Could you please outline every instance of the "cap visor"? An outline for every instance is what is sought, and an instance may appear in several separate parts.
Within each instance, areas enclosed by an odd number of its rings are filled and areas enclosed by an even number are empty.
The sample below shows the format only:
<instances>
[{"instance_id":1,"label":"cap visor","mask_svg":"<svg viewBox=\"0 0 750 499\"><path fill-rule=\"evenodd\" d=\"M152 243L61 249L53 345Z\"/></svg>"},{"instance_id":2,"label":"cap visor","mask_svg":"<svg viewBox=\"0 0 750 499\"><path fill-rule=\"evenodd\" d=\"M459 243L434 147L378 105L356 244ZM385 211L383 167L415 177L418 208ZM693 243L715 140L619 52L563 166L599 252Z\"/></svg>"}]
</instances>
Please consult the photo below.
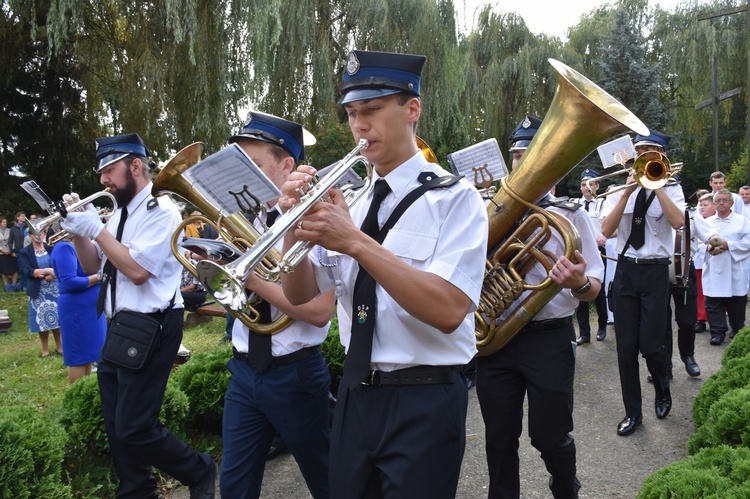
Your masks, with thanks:
<instances>
[{"instance_id":1,"label":"cap visor","mask_svg":"<svg viewBox=\"0 0 750 499\"><path fill-rule=\"evenodd\" d=\"M523 150L527 149L529 145L531 142L531 140L520 140L515 142L509 150L510 151Z\"/></svg>"},{"instance_id":2,"label":"cap visor","mask_svg":"<svg viewBox=\"0 0 750 499\"><path fill-rule=\"evenodd\" d=\"M132 153L117 153L111 154L106 156L99 160L99 164L95 170L96 173L98 173L103 169L109 165L122 159L130 155Z\"/></svg>"},{"instance_id":3,"label":"cap visor","mask_svg":"<svg viewBox=\"0 0 750 499\"><path fill-rule=\"evenodd\" d=\"M640 141L634 144L634 147L647 146L653 146L658 147L663 149L663 145L653 141L643 140Z\"/></svg>"},{"instance_id":4,"label":"cap visor","mask_svg":"<svg viewBox=\"0 0 750 499\"><path fill-rule=\"evenodd\" d=\"M401 90L388 88L362 88L348 91L339 101L337 105L341 105L356 101L373 99L395 94L401 92Z\"/></svg>"}]
</instances>

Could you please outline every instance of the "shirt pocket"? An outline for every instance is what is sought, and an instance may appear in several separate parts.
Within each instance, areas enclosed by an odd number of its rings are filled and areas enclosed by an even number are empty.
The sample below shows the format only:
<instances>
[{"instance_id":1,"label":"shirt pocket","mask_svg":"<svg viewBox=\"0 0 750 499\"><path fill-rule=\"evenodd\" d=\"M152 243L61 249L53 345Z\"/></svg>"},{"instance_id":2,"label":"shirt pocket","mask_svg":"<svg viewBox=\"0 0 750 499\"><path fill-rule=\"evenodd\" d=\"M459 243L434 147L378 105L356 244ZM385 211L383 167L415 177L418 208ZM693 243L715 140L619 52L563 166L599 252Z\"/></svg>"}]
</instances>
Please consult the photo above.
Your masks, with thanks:
<instances>
[{"instance_id":1,"label":"shirt pocket","mask_svg":"<svg viewBox=\"0 0 750 499\"><path fill-rule=\"evenodd\" d=\"M417 232L401 229L391 229L383 243L384 247L393 253L403 261L407 263L428 262L433 258L437 244L437 235L435 234Z\"/></svg>"}]
</instances>

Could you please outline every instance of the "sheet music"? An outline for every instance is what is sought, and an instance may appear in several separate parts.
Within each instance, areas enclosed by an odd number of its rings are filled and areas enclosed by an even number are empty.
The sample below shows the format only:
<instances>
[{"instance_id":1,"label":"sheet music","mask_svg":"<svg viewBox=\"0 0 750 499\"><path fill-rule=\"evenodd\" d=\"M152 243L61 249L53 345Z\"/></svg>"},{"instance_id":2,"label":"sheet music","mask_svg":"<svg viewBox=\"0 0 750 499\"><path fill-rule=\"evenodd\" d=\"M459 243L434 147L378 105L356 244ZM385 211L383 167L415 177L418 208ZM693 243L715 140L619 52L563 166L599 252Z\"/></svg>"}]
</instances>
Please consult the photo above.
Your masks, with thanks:
<instances>
[{"instance_id":1,"label":"sheet music","mask_svg":"<svg viewBox=\"0 0 750 499\"><path fill-rule=\"evenodd\" d=\"M195 188L199 190L212 204L220 209L222 215L227 216L240 212L256 211L264 204L280 196L280 191L252 160L244 152L237 144L232 144L210 156L187 170L182 176Z\"/></svg>"},{"instance_id":2,"label":"sheet music","mask_svg":"<svg viewBox=\"0 0 750 499\"><path fill-rule=\"evenodd\" d=\"M38 185L35 181L29 180L21 184L21 186L39 205L43 210L47 211L50 215L55 213L57 210L55 204Z\"/></svg>"},{"instance_id":3,"label":"sheet music","mask_svg":"<svg viewBox=\"0 0 750 499\"><path fill-rule=\"evenodd\" d=\"M604 168L608 168L617 165L624 165L630 159L634 158L636 155L633 143L630 137L627 135L601 145L597 149L601 161Z\"/></svg>"},{"instance_id":4,"label":"sheet music","mask_svg":"<svg viewBox=\"0 0 750 499\"><path fill-rule=\"evenodd\" d=\"M339 189L343 186L350 185L357 185L362 180L360 176L351 168L345 172L334 186L334 188ZM317 176L322 179L342 161L338 161L318 171Z\"/></svg>"},{"instance_id":5,"label":"sheet music","mask_svg":"<svg viewBox=\"0 0 750 499\"><path fill-rule=\"evenodd\" d=\"M447 158L454 174L463 176L478 187L487 187L491 183L507 176L508 170L496 140L491 138L455 152L448 154Z\"/></svg>"}]
</instances>

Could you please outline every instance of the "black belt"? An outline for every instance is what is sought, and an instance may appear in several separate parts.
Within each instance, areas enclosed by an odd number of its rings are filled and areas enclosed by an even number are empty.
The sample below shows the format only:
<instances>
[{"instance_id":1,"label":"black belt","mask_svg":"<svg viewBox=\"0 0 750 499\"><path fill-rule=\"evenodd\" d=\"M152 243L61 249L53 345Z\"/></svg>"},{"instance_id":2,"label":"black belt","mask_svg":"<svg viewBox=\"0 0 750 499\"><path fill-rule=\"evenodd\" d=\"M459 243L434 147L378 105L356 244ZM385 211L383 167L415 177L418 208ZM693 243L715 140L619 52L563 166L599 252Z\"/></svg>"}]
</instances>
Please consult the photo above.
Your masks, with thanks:
<instances>
[{"instance_id":1,"label":"black belt","mask_svg":"<svg viewBox=\"0 0 750 499\"><path fill-rule=\"evenodd\" d=\"M383 371L371 371L369 376L362 383L362 385L374 386L385 385L418 385L441 384L449 384L454 382L453 372L460 372L461 366L416 366L387 372Z\"/></svg>"},{"instance_id":2,"label":"black belt","mask_svg":"<svg viewBox=\"0 0 750 499\"><path fill-rule=\"evenodd\" d=\"M271 366L279 367L289 365L300 361L312 356L318 352L318 346L309 346L288 354L272 358ZM250 361L247 353L237 351L233 346L233 357L253 367L255 367Z\"/></svg>"},{"instance_id":3,"label":"black belt","mask_svg":"<svg viewBox=\"0 0 750 499\"><path fill-rule=\"evenodd\" d=\"M667 265L671 263L670 259L665 257L663 258L652 258L648 259L642 258L634 258L625 256L621 256L619 261L624 262L632 263L640 265Z\"/></svg>"},{"instance_id":4,"label":"black belt","mask_svg":"<svg viewBox=\"0 0 750 499\"><path fill-rule=\"evenodd\" d=\"M568 325L572 322L572 316L569 316L561 318L537 321L531 321L525 326L524 331L528 332L543 331L557 329L564 327Z\"/></svg>"}]
</instances>

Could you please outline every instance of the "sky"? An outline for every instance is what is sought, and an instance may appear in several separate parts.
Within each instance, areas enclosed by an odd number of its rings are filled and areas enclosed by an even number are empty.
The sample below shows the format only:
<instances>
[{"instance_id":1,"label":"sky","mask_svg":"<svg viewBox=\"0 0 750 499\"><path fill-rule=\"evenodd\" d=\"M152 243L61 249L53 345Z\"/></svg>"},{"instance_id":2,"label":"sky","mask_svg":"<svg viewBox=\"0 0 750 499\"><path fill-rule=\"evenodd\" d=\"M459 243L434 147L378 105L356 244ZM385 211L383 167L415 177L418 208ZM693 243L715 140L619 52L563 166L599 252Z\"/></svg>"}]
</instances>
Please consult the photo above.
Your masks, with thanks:
<instances>
[{"instance_id":1,"label":"sky","mask_svg":"<svg viewBox=\"0 0 750 499\"><path fill-rule=\"evenodd\" d=\"M454 4L460 15L463 13L465 17L465 27L470 28L473 24L478 8L490 3L496 11L506 13L515 12L523 18L532 33L538 34L542 33L552 36L557 36L565 40L565 30L577 24L581 16L599 6L607 4L607 0L575 0L571 1L561 0L454 0ZM692 2L697 0L650 0L651 6L660 5L664 10L672 11L679 3ZM705 0L698 0L699 4L705 3Z\"/></svg>"}]
</instances>

